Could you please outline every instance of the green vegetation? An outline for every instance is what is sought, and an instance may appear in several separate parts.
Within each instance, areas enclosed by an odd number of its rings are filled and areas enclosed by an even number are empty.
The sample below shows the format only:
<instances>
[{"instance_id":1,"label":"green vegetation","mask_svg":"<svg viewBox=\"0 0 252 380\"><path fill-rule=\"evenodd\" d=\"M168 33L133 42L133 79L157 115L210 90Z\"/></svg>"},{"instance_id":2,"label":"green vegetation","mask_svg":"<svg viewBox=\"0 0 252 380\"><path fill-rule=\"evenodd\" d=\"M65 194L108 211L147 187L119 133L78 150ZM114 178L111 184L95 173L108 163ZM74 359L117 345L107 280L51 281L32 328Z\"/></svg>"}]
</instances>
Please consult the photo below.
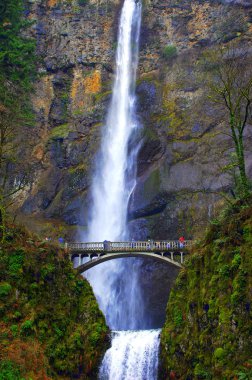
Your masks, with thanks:
<instances>
[{"instance_id":1,"label":"green vegetation","mask_svg":"<svg viewBox=\"0 0 252 380\"><path fill-rule=\"evenodd\" d=\"M240 201L224 210L218 219L213 221L204 239L199 242L186 262L185 268L181 270L170 296L167 308L167 315L165 325L162 331L161 340L162 378L167 379L171 373L182 379L211 379L215 380L224 379L250 379L252 371L251 341L252 327L251 323L252 311L251 291L252 287L252 197L248 202Z\"/></svg>"},{"instance_id":2,"label":"green vegetation","mask_svg":"<svg viewBox=\"0 0 252 380\"><path fill-rule=\"evenodd\" d=\"M13 86L17 85L22 89L26 90L31 88L31 81L34 77L35 73L34 53L35 45L35 41L23 36L21 32L22 32L30 26L30 22L22 18L23 8L23 1L19 0L9 0L1 7L0 20L0 52L1 50L0 59L0 67L1 79L7 91L9 90L6 80L10 81ZM1 100L3 100L3 95L1 92ZM12 104L12 99L8 99Z\"/></svg>"},{"instance_id":3,"label":"green vegetation","mask_svg":"<svg viewBox=\"0 0 252 380\"><path fill-rule=\"evenodd\" d=\"M10 361L2 361L0 364L0 380L26 380L20 376L20 372L18 368L14 366L12 362Z\"/></svg>"},{"instance_id":4,"label":"green vegetation","mask_svg":"<svg viewBox=\"0 0 252 380\"><path fill-rule=\"evenodd\" d=\"M168 61L177 56L177 49L175 45L167 45L163 50L163 54L162 54L164 58L164 59Z\"/></svg>"},{"instance_id":5,"label":"green vegetation","mask_svg":"<svg viewBox=\"0 0 252 380\"><path fill-rule=\"evenodd\" d=\"M210 50L206 55L206 79L209 89L209 96L212 101L223 109L225 112L228 129L225 133L232 138L234 149L230 162L223 170L231 172L234 178L235 186L234 193L237 198L245 198L249 196L251 189L251 185L246 171L245 154L245 130L248 128L251 121L252 103L252 81L251 58L247 53L244 47L242 50L237 44L230 44L221 48Z\"/></svg>"},{"instance_id":6,"label":"green vegetation","mask_svg":"<svg viewBox=\"0 0 252 380\"><path fill-rule=\"evenodd\" d=\"M0 85L1 89L0 96L0 238L3 237L5 230L4 225L5 209L8 204L8 196L19 190L27 183L30 169L30 165L20 162L20 154L24 160L24 153L29 154L28 142L26 139L26 129L29 129L33 119L33 114L31 110L30 94L35 76L35 41L29 38L25 37L25 30L32 24L23 18L23 0L8 0L1 3L0 22ZM13 178L18 178L18 185L14 184Z\"/></svg>"},{"instance_id":7,"label":"green vegetation","mask_svg":"<svg viewBox=\"0 0 252 380\"><path fill-rule=\"evenodd\" d=\"M69 124L67 123L54 127L50 132L50 138L53 139L62 138L66 138L68 136L69 132Z\"/></svg>"},{"instance_id":8,"label":"green vegetation","mask_svg":"<svg viewBox=\"0 0 252 380\"><path fill-rule=\"evenodd\" d=\"M0 317L1 321L0 360L0 379L8 380L33 379L60 379L70 378L89 379L96 378L96 371L101 358L108 345L108 330L103 316L98 307L90 285L74 271L66 253L58 248L44 242L40 242L20 229L10 228L7 232L5 241L1 248L0 259L1 282L0 287Z\"/></svg>"}]
</instances>

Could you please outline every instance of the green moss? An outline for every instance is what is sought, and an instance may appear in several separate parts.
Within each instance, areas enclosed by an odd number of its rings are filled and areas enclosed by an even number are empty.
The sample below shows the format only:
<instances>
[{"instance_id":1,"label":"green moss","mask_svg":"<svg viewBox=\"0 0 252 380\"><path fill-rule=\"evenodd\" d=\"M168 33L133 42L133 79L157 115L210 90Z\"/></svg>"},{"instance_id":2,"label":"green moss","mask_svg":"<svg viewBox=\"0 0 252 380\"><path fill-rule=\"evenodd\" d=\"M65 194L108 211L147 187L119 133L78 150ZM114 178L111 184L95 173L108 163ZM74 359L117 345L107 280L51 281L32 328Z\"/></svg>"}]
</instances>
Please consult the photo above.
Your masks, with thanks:
<instances>
[{"instance_id":1,"label":"green moss","mask_svg":"<svg viewBox=\"0 0 252 380\"><path fill-rule=\"evenodd\" d=\"M23 335L27 336L32 334L33 332L33 321L29 320L27 320L23 322L21 326L21 332L20 330L21 335Z\"/></svg>"},{"instance_id":2,"label":"green moss","mask_svg":"<svg viewBox=\"0 0 252 380\"><path fill-rule=\"evenodd\" d=\"M78 108L80 109L77 109L73 111L72 110L72 115L75 116L79 116L84 115L82 114L86 111L82 108Z\"/></svg>"},{"instance_id":3,"label":"green moss","mask_svg":"<svg viewBox=\"0 0 252 380\"><path fill-rule=\"evenodd\" d=\"M15 337L18 335L19 328L18 325L14 324L10 326L10 329L14 338Z\"/></svg>"},{"instance_id":4,"label":"green moss","mask_svg":"<svg viewBox=\"0 0 252 380\"><path fill-rule=\"evenodd\" d=\"M66 138L68 136L69 132L69 125L70 124L66 123L53 128L50 132L49 138L52 139L62 138Z\"/></svg>"},{"instance_id":5,"label":"green moss","mask_svg":"<svg viewBox=\"0 0 252 380\"><path fill-rule=\"evenodd\" d=\"M4 307L0 307L1 326L4 338L0 342L1 358L7 363L3 370L4 375L3 379L40 378L64 379L69 378L79 378L84 379L95 378L100 361L108 345L108 331L104 317L99 309L89 283L75 272L68 258L68 254L51 245L44 242L39 242L37 238L29 236L19 229L7 230L10 238L3 246L0 259L1 271L3 276L2 291L5 301ZM36 367L33 372L29 366L35 359L36 357ZM9 356L9 352L15 354Z\"/></svg>"},{"instance_id":6,"label":"green moss","mask_svg":"<svg viewBox=\"0 0 252 380\"><path fill-rule=\"evenodd\" d=\"M158 79L157 74L149 73L145 73L145 74L141 76L141 77L137 79L136 84L137 86L144 82L152 83L156 86L155 87L159 88L161 85L160 86L160 81Z\"/></svg>"},{"instance_id":7,"label":"green moss","mask_svg":"<svg viewBox=\"0 0 252 380\"><path fill-rule=\"evenodd\" d=\"M70 167L68 170L69 174L74 174L79 171L86 171L87 169L86 165L83 163L80 164L74 167Z\"/></svg>"},{"instance_id":8,"label":"green moss","mask_svg":"<svg viewBox=\"0 0 252 380\"><path fill-rule=\"evenodd\" d=\"M170 295L167 308L166 322L161 335L161 359L164 378L168 378L170 371L174 371L178 378L214 379L233 379L238 372L237 367L248 378L246 366L251 357L250 338L252 313L251 309L252 259L252 246L249 227L252 223L252 206L238 202L233 206L226 209L217 221L210 226L204 239L194 248L192 253L186 262L186 267L178 278Z\"/></svg>"},{"instance_id":9,"label":"green moss","mask_svg":"<svg viewBox=\"0 0 252 380\"><path fill-rule=\"evenodd\" d=\"M195 375L197 379L211 379L211 376L207 370L206 372L206 370L202 364L198 363L199 364L196 364L194 371L194 375Z\"/></svg>"},{"instance_id":10,"label":"green moss","mask_svg":"<svg viewBox=\"0 0 252 380\"><path fill-rule=\"evenodd\" d=\"M176 327L180 326L181 325L183 321L183 317L182 312L177 306L175 306L173 312L173 320Z\"/></svg>"},{"instance_id":11,"label":"green moss","mask_svg":"<svg viewBox=\"0 0 252 380\"><path fill-rule=\"evenodd\" d=\"M0 380L23 380L25 379L20 376L20 371L16 365L12 361L8 360L2 360L0 364Z\"/></svg>"},{"instance_id":12,"label":"green moss","mask_svg":"<svg viewBox=\"0 0 252 380\"><path fill-rule=\"evenodd\" d=\"M219 347L215 349L214 353L213 357L214 355L215 360L220 361L222 361L225 357L226 356L225 351L223 348Z\"/></svg>"},{"instance_id":13,"label":"green moss","mask_svg":"<svg viewBox=\"0 0 252 380\"><path fill-rule=\"evenodd\" d=\"M1 283L0 286L0 298L6 298L4 297L8 296L12 289L12 286L8 283Z\"/></svg>"},{"instance_id":14,"label":"green moss","mask_svg":"<svg viewBox=\"0 0 252 380\"><path fill-rule=\"evenodd\" d=\"M164 58L164 59L168 61L177 56L177 49L175 45L167 45L163 50L163 54L162 54Z\"/></svg>"},{"instance_id":15,"label":"green moss","mask_svg":"<svg viewBox=\"0 0 252 380\"><path fill-rule=\"evenodd\" d=\"M110 90L97 94L95 94L94 97L95 102L100 102L102 101L110 95L111 95L112 91Z\"/></svg>"}]
</instances>

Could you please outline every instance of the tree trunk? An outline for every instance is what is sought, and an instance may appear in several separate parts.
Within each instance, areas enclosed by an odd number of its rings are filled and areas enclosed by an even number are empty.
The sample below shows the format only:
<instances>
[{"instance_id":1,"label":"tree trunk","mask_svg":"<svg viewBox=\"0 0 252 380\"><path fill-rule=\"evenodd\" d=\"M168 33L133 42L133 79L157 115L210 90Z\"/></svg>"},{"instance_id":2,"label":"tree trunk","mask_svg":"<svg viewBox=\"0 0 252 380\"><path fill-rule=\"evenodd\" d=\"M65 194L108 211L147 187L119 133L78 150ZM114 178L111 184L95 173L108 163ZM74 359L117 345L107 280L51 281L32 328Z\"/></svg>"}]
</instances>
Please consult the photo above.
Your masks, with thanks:
<instances>
[{"instance_id":1,"label":"tree trunk","mask_svg":"<svg viewBox=\"0 0 252 380\"><path fill-rule=\"evenodd\" d=\"M247 197L249 194L249 184L248 179L246 173L245 162L244 153L243 140L243 136L239 136L238 145L236 151L237 152L238 164L242 189L242 195L243 197Z\"/></svg>"},{"instance_id":2,"label":"tree trunk","mask_svg":"<svg viewBox=\"0 0 252 380\"><path fill-rule=\"evenodd\" d=\"M0 241L4 240L3 239L4 233L4 222L3 213L1 207L0 208Z\"/></svg>"}]
</instances>

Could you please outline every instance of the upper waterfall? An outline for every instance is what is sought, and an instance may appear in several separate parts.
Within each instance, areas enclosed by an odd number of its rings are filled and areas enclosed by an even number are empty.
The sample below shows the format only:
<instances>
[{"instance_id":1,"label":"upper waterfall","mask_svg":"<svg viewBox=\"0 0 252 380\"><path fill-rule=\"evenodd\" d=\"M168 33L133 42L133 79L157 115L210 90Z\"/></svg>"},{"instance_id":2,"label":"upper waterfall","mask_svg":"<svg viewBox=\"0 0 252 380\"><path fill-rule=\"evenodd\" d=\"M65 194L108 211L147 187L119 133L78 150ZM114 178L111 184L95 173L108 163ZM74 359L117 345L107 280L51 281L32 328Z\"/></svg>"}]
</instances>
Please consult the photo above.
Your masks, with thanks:
<instances>
[{"instance_id":1,"label":"upper waterfall","mask_svg":"<svg viewBox=\"0 0 252 380\"><path fill-rule=\"evenodd\" d=\"M137 142L132 143L139 127L135 113L135 91L136 71L138 63L138 52L141 17L141 2L136 3L135 0L125 0L122 10L120 19L116 57L116 69L111 101L104 127L101 145L101 150L97 160L97 168L93 179L92 194L93 201L91 209L91 217L89 221L87 237L88 241L123 240L127 237L127 210L129 198L134 188L136 180L136 157L139 146ZM112 329L136 329L142 326L144 318L144 310L142 297L138 279L138 262L131 259L118 259L89 270L86 275L94 290L100 306L106 317L107 322Z\"/></svg>"},{"instance_id":2,"label":"upper waterfall","mask_svg":"<svg viewBox=\"0 0 252 380\"><path fill-rule=\"evenodd\" d=\"M101 144L101 152L92 188L93 202L90 222L88 226L88 241L121 240L126 237L126 222L128 201L135 184L134 167L134 160L137 150L137 144L129 153L129 140L133 132L138 126L135 116L134 110L135 102L135 86L136 72L138 61L138 55L139 35L141 19L141 2L136 3L134 0L126 0L123 7L120 20L118 43L116 55L116 74L112 94L112 98L108 113Z\"/></svg>"}]
</instances>

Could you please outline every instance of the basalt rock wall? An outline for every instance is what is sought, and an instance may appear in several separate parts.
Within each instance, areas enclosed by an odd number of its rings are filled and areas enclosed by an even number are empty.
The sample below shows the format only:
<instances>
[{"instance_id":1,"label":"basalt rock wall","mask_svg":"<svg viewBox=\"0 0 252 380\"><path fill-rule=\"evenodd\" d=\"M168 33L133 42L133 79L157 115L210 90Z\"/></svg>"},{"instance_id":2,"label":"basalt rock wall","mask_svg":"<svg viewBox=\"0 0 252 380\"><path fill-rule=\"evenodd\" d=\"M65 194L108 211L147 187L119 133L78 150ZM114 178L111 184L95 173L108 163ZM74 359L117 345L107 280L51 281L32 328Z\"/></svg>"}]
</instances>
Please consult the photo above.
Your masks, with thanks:
<instances>
[{"instance_id":1,"label":"basalt rock wall","mask_svg":"<svg viewBox=\"0 0 252 380\"><path fill-rule=\"evenodd\" d=\"M142 144L138 159L138 182L130 203L129 213L130 227L135 238L155 237L159 239L176 238L180 233L190 238L196 235L215 214L218 204L222 202L219 191L232 189L232 179L220 170L228 160L221 148L232 146L229 138L219 132L224 130L226 121L222 109L216 109L207 97L207 90L199 80L201 72L199 63L205 48L235 40L251 51L252 11L250 1L198 1L190 0L148 1L143 2L143 12L139 66L137 84L137 111L142 128ZM37 136L32 159L37 164L33 182L19 195L16 203L22 216L36 229L33 219L35 215L39 231L76 235L80 225L84 231L87 223L91 180L95 165L95 155L99 148L102 128L105 119L113 82L118 20L121 7L121 1L100 0L46 1L34 0L26 3L26 16L34 22L30 32L37 41L38 67L40 75L35 86L33 100L37 123L31 133ZM247 153L248 174L252 175L252 163L251 154ZM251 143L251 137L247 131L247 144Z\"/></svg>"}]
</instances>

